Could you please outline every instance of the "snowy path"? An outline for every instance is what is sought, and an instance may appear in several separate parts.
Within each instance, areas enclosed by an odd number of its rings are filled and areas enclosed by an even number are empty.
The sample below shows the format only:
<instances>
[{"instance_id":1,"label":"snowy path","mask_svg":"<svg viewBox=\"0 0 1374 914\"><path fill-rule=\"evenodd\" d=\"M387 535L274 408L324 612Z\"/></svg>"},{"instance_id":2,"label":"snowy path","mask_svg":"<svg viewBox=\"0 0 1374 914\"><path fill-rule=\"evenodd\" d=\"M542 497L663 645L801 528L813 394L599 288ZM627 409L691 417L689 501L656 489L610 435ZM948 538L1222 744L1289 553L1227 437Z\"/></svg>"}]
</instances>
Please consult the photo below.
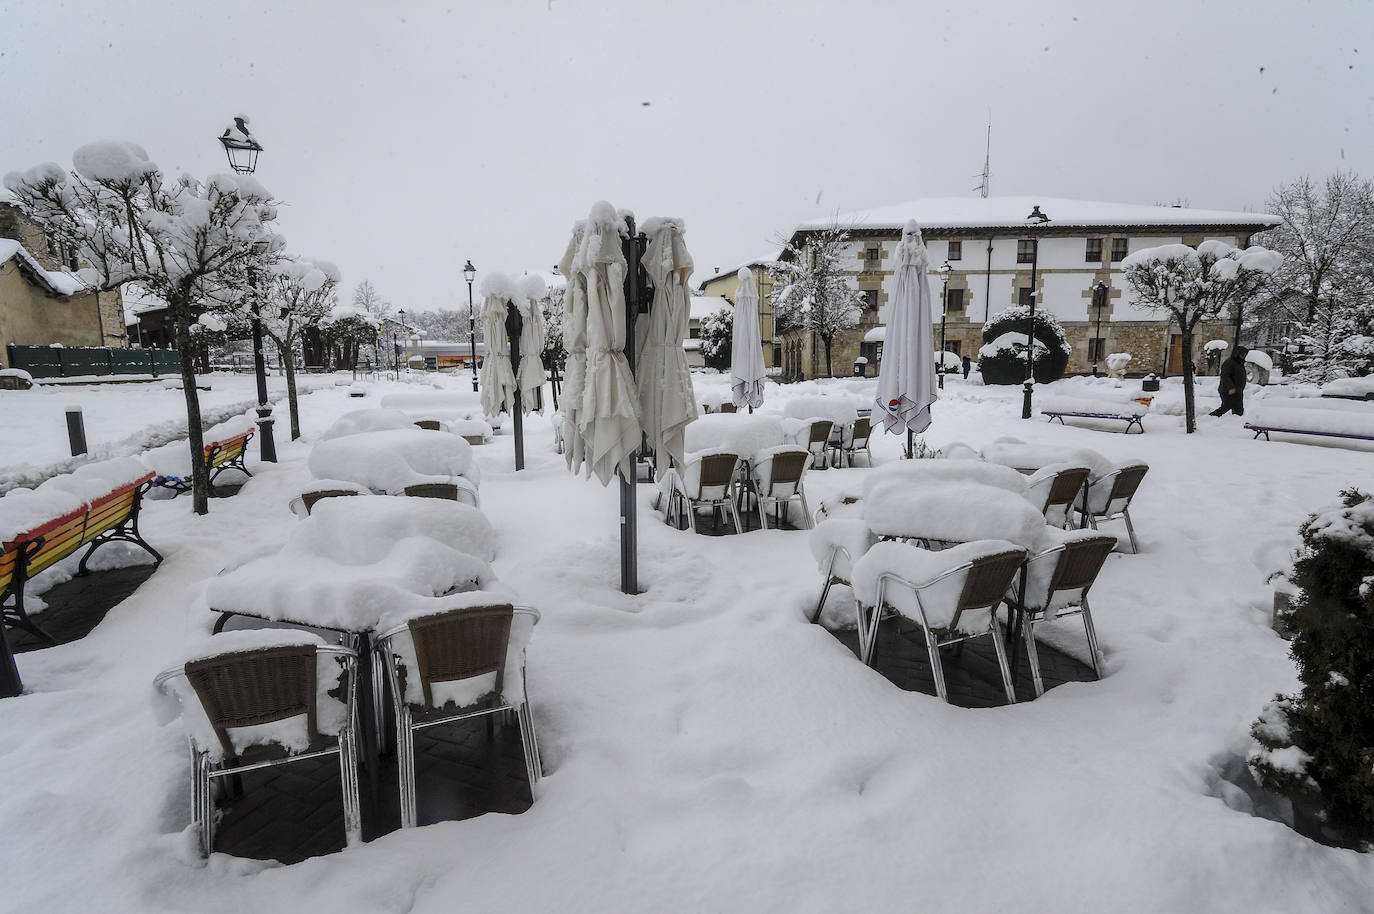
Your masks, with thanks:
<instances>
[{"instance_id":1,"label":"snowy path","mask_svg":"<svg viewBox=\"0 0 1374 914\"><path fill-rule=\"evenodd\" d=\"M1368 480L1369 453L1254 441L1228 418L1187 439L1171 417L1152 417L1146 436L1124 436L1018 420L1016 392L953 387L938 407L930 443L960 440L980 447L1001 435L1146 459L1152 466L1134 510L1143 555L1114 555L1095 590L1094 610L1109 672L1103 682L1062 685L1033 703L973 712L898 690L804 617L820 583L802 533L774 531L737 537L692 536L659 523L641 486L641 598L619 594L616 490L568 476L544 418L527 422L527 472L513 473L508 432L481 449L483 507L503 538L496 572L545 614L529 650L530 685L548 776L528 813L437 824L284 869L218 856L198 868L181 829L189 774L178 724L157 725L148 703L149 680L174 655L186 629L213 621L185 618L187 587L284 538L294 520L284 506L304 478L309 439L358 402L333 389L304 398L305 438L204 520L187 516L184 500L151 505L145 528L168 562L84 641L20 658L30 695L0 704L0 854L15 873L0 910L223 911L288 908L415 912L498 909L522 911L889 911L913 909L1104 911L1333 911L1366 909L1374 859L1314 845L1283 826L1232 810L1216 796L1216 763L1239 748L1262 702L1295 682L1284 644L1268 630L1265 576L1295 543L1297 524L1344 486ZM812 505L863 469L810 474ZM878 462L897 456L896 438L873 439ZM1063 641L1073 651L1081 633L1067 624Z\"/></svg>"}]
</instances>

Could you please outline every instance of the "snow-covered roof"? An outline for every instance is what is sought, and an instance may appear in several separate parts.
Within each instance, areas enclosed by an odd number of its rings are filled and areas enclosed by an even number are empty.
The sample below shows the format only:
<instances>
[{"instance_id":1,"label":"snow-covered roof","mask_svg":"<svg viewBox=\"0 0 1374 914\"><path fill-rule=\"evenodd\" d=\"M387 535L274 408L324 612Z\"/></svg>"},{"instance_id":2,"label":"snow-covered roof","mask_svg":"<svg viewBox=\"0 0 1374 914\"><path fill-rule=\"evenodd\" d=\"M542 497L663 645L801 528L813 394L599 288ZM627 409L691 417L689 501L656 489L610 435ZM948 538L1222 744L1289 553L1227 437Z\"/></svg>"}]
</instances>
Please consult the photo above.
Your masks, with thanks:
<instances>
[{"instance_id":1,"label":"snow-covered roof","mask_svg":"<svg viewBox=\"0 0 1374 914\"><path fill-rule=\"evenodd\" d=\"M690 319L699 321L720 310L732 307L731 303L725 298L718 296L702 296L692 295L690 309Z\"/></svg>"},{"instance_id":2,"label":"snow-covered roof","mask_svg":"<svg viewBox=\"0 0 1374 914\"><path fill-rule=\"evenodd\" d=\"M129 283L121 287L121 297L126 324L131 324L135 322L139 314L146 312L165 309L168 307L166 302L134 283Z\"/></svg>"},{"instance_id":3,"label":"snow-covered roof","mask_svg":"<svg viewBox=\"0 0 1374 914\"><path fill-rule=\"evenodd\" d=\"M715 280L732 277L742 268L746 268L774 263L779 259L776 253L759 257L724 268L714 268L711 275L698 278L694 275L697 288L702 288L708 283Z\"/></svg>"},{"instance_id":4,"label":"snow-covered roof","mask_svg":"<svg viewBox=\"0 0 1374 914\"><path fill-rule=\"evenodd\" d=\"M86 289L85 283L73 274L65 271L52 271L44 269L36 259L17 240L0 238L0 265L13 259L21 265L21 269L49 293L59 296L69 296Z\"/></svg>"},{"instance_id":5,"label":"snow-covered roof","mask_svg":"<svg viewBox=\"0 0 1374 914\"><path fill-rule=\"evenodd\" d=\"M923 230L988 228L1020 230L1027 226L1027 216L1036 205L1050 220L1046 227L1157 227L1214 226L1259 231L1279 225L1281 218L1269 214L1027 196L983 197L962 197L929 198L809 220L798 225L798 231L822 229L837 223L842 228L900 230L908 219L915 219Z\"/></svg>"},{"instance_id":6,"label":"snow-covered roof","mask_svg":"<svg viewBox=\"0 0 1374 914\"><path fill-rule=\"evenodd\" d=\"M885 341L885 335L886 325L876 325L865 332L863 339L867 342L881 342Z\"/></svg>"}]
</instances>

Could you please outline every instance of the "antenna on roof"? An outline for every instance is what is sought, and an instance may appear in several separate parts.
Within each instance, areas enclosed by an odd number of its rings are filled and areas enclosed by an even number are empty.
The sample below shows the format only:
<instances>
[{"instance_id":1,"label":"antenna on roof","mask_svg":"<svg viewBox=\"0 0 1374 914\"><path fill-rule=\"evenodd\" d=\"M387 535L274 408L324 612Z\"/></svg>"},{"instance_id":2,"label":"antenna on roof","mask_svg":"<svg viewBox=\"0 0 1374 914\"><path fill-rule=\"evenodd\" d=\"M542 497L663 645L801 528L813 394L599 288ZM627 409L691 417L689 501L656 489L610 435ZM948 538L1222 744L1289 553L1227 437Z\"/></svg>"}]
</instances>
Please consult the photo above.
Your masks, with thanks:
<instances>
[{"instance_id":1,"label":"antenna on roof","mask_svg":"<svg viewBox=\"0 0 1374 914\"><path fill-rule=\"evenodd\" d=\"M990 109L989 111L985 157L985 161L983 169L980 176L980 184L974 189L978 190L982 198L987 198L989 194L990 184L990 150L991 122Z\"/></svg>"}]
</instances>

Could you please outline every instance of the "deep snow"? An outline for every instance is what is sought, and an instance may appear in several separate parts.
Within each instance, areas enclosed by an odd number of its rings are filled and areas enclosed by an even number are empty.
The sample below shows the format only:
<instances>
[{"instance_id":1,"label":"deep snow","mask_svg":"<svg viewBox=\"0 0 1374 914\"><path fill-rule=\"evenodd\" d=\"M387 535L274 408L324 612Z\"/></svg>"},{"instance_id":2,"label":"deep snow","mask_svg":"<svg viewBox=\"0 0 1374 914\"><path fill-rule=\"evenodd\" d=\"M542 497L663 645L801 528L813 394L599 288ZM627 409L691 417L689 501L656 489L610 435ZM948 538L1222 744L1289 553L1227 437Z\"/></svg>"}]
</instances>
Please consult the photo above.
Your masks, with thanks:
<instances>
[{"instance_id":1,"label":"deep snow","mask_svg":"<svg viewBox=\"0 0 1374 914\"><path fill-rule=\"evenodd\" d=\"M362 400L328 388L302 398L303 441L279 439L280 465L252 468L258 476L198 519L185 498L148 504L143 533L167 558L160 570L82 641L18 658L28 694L0 702L0 855L9 874L0 909L13 912L305 910L447 912L457 909L572 912L689 911L1348 911L1368 910L1374 858L1315 845L1283 825L1236 810L1245 799L1218 779L1219 766L1245 751L1248 727L1268 699L1297 683L1286 645L1268 629L1268 573L1282 566L1302 520L1351 484L1369 485L1370 450L1251 439L1238 418L1200 418L1201 433L1184 437L1178 417L1152 409L1144 436L1019 419L1019 388L990 389L950 379L925 440L934 447L960 440L978 449L1007 434L1037 447L1092 448L1116 463L1140 457L1152 467L1133 508L1142 554L1112 556L1094 590L1093 612L1105 655L1106 679L1057 687L1035 702L975 712L897 689L806 616L822 583L805 533L780 530L711 538L668 528L649 507L653 486L640 486L640 597L618 593L617 492L567 473L546 417L526 418L526 471L513 473L510 426L473 454L482 473L482 507L501 540L492 570L544 615L528 646L529 687L547 775L529 812L431 825L287 868L217 856L202 866L187 832L189 767L179 723L157 723L150 681L213 621L190 609L188 593L220 571L271 551L301 525L287 505L310 479L305 462L312 440L341 415L403 388L378 382ZM872 378L767 387L764 410L779 410L788 397L839 392L871 400ZM866 468L808 472L810 504L862 486ZM1072 621L1036 630L1082 656L1082 626ZM874 435L874 463L896 460L901 438ZM696 376L703 401L729 384L727 375ZM476 401L461 377L449 389L456 405ZM1106 382L1064 382L1065 393Z\"/></svg>"}]
</instances>

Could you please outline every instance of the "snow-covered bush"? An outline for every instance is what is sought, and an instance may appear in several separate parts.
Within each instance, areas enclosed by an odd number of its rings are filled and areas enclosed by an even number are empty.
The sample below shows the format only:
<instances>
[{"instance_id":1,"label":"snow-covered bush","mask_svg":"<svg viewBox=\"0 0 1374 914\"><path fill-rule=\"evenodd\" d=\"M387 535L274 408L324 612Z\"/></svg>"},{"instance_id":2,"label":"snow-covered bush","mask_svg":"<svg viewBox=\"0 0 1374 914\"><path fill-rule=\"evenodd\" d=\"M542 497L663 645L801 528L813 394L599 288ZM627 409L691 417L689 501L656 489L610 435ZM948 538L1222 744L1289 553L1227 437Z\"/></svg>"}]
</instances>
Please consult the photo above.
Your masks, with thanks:
<instances>
[{"instance_id":1,"label":"snow-covered bush","mask_svg":"<svg viewBox=\"0 0 1374 914\"><path fill-rule=\"evenodd\" d=\"M983 338L986 345L979 351L978 367L986 384L1019 384L1027 378L1025 336L1030 325L1030 310L1028 306L1012 306L993 316L983 327ZM1052 314L1036 310L1033 334L1036 344L1034 356L1036 382L1049 383L1064 377L1071 350L1062 326Z\"/></svg>"},{"instance_id":2,"label":"snow-covered bush","mask_svg":"<svg viewBox=\"0 0 1374 914\"><path fill-rule=\"evenodd\" d=\"M733 309L722 308L706 316L701 323L702 356L707 367L724 371L730 368L733 337Z\"/></svg>"},{"instance_id":3,"label":"snow-covered bush","mask_svg":"<svg viewBox=\"0 0 1374 914\"><path fill-rule=\"evenodd\" d=\"M1353 489L1343 492L1343 505L1312 515L1301 528L1302 543L1295 557L1292 579L1299 589L1282 620L1294 634L1291 651L1303 687L1297 695L1278 695L1251 729L1258 744L1249 755L1250 767L1263 786L1292 798L1298 808L1316 808L1324 838L1337 843L1368 846L1374 839L1374 497Z\"/></svg>"}]
</instances>

